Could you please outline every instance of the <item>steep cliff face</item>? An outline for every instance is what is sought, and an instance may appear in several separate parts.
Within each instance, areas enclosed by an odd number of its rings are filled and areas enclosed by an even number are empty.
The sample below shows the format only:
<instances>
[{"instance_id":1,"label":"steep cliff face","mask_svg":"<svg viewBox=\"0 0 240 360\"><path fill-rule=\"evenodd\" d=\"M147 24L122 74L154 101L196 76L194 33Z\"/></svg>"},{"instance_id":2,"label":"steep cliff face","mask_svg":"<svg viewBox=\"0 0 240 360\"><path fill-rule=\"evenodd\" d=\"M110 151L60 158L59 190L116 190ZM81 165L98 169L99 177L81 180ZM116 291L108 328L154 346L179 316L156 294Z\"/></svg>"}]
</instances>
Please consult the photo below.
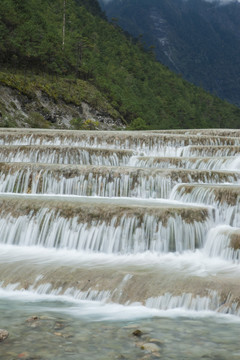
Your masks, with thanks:
<instances>
[{"instance_id":1,"label":"steep cliff face","mask_svg":"<svg viewBox=\"0 0 240 360\"><path fill-rule=\"evenodd\" d=\"M142 33L146 47L155 46L155 52L158 60L176 72L181 73L184 78L229 101L240 106L240 64L239 60L240 46L240 29L239 25L240 13L240 3L234 0L229 2L194 0L141 0L137 2L133 0L114 0L107 3L103 0L99 0L109 18L117 17L119 25L137 38Z\"/></svg>"}]
</instances>

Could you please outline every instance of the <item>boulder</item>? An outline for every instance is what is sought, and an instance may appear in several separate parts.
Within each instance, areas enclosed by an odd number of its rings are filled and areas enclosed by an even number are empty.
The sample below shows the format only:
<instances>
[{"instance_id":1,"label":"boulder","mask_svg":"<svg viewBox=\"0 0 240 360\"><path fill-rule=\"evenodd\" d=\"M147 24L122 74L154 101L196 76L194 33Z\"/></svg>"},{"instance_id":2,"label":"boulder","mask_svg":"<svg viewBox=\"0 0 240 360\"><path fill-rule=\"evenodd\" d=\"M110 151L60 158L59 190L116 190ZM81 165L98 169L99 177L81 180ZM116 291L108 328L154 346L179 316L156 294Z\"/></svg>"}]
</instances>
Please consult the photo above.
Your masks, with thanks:
<instances>
[{"instance_id":1,"label":"boulder","mask_svg":"<svg viewBox=\"0 0 240 360\"><path fill-rule=\"evenodd\" d=\"M1 342L8 338L9 334L9 332L8 331L4 329L0 329L0 342Z\"/></svg>"}]
</instances>

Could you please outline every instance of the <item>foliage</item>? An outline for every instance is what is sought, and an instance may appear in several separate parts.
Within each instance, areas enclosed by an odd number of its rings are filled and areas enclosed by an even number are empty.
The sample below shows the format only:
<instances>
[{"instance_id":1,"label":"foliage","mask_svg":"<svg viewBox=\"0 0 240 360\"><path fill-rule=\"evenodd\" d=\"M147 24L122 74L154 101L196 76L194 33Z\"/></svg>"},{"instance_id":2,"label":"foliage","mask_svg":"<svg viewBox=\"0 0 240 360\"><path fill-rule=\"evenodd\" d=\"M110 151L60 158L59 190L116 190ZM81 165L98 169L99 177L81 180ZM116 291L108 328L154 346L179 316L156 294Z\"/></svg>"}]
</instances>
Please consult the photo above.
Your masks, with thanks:
<instances>
[{"instance_id":1,"label":"foliage","mask_svg":"<svg viewBox=\"0 0 240 360\"><path fill-rule=\"evenodd\" d=\"M124 29L137 38L141 36L146 49L154 45L157 59L174 71L182 74L185 79L204 88L209 91L240 106L240 64L239 60L240 46L240 31L239 27L240 9L240 3L236 1L225 1L223 6L219 6L219 1L196 0L192 1L178 0L118 0L106 2L99 0L103 7L109 19L117 15L119 25ZM160 43L159 38L166 39Z\"/></svg>"},{"instance_id":2,"label":"foliage","mask_svg":"<svg viewBox=\"0 0 240 360\"><path fill-rule=\"evenodd\" d=\"M80 118L73 118L70 122L74 129L79 130L97 130L98 126L99 126L99 122L91 119L84 120Z\"/></svg>"},{"instance_id":3,"label":"foliage","mask_svg":"<svg viewBox=\"0 0 240 360\"><path fill-rule=\"evenodd\" d=\"M0 129L1 127L8 128L12 128L17 127L17 123L16 122L12 117L2 116L0 119Z\"/></svg>"},{"instance_id":4,"label":"foliage","mask_svg":"<svg viewBox=\"0 0 240 360\"><path fill-rule=\"evenodd\" d=\"M147 124L146 124L145 120L141 119L143 118L137 117L139 118L134 119L127 128L127 130L147 130L148 128Z\"/></svg>"},{"instance_id":5,"label":"foliage","mask_svg":"<svg viewBox=\"0 0 240 360\"><path fill-rule=\"evenodd\" d=\"M113 118L118 118L122 116L113 108L107 100L95 86L88 82L80 79L74 79L46 74L38 75L30 71L26 72L15 70L14 74L10 71L4 70L6 71L0 71L0 84L5 85L17 90L21 93L28 96L30 98L34 97L36 92L40 91L46 94L49 98L53 98L55 101L62 100L67 103L71 103L80 107L82 102L86 102L100 112L107 113Z\"/></svg>"},{"instance_id":6,"label":"foliage","mask_svg":"<svg viewBox=\"0 0 240 360\"><path fill-rule=\"evenodd\" d=\"M30 115L29 118L28 122L31 127L34 128L48 128L50 127L49 124L42 115L36 112L32 111L29 115Z\"/></svg>"},{"instance_id":7,"label":"foliage","mask_svg":"<svg viewBox=\"0 0 240 360\"><path fill-rule=\"evenodd\" d=\"M38 88L56 100L62 99L80 106L82 101L89 103L93 108L98 109L115 118L119 117L126 120L129 124L137 118L142 118L150 129L205 127L240 127L240 110L229 104L184 81L181 77L174 74L154 59L152 53L144 52L140 43L135 43L131 37L125 35L116 23L112 24L108 23L98 8L96 0L66 0L66 22L64 48L62 40L63 12L63 0L1 0L0 25L0 64L9 70L0 73L0 82L17 89L31 98L33 88Z\"/></svg>"}]
</instances>

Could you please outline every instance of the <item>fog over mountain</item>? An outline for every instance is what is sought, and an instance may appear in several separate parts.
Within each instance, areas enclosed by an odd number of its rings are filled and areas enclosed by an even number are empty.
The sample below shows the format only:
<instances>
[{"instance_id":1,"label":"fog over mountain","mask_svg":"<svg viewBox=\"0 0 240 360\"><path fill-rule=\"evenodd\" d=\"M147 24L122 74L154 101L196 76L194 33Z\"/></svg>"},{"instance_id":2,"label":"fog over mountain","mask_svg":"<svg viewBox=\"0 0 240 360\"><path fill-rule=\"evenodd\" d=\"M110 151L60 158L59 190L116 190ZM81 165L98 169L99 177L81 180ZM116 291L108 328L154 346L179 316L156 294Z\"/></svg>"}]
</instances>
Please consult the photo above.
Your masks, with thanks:
<instances>
[{"instance_id":1,"label":"fog over mountain","mask_svg":"<svg viewBox=\"0 0 240 360\"><path fill-rule=\"evenodd\" d=\"M206 0L204 1L210 2L214 3L212 2L223 4L225 5L233 2L240 2L240 0ZM188 1L194 1L192 0L185 0Z\"/></svg>"},{"instance_id":2,"label":"fog over mountain","mask_svg":"<svg viewBox=\"0 0 240 360\"><path fill-rule=\"evenodd\" d=\"M109 19L118 18L118 24L126 31L136 38L140 37L146 49L150 47L155 49L156 58L172 70L180 74L189 81L204 88L214 94L235 104L240 106L240 61L239 57L240 51L240 0L133 0L99 0Z\"/></svg>"}]
</instances>

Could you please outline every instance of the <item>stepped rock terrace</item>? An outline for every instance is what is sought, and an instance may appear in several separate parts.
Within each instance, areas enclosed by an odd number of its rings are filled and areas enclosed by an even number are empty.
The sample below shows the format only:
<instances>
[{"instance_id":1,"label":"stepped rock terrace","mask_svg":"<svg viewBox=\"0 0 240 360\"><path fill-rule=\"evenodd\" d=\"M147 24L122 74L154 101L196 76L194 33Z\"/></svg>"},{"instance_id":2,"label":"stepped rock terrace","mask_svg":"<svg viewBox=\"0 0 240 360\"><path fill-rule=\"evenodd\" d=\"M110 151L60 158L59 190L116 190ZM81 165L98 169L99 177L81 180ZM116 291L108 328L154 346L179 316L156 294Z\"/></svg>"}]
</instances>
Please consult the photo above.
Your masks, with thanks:
<instances>
[{"instance_id":1,"label":"stepped rock terrace","mask_svg":"<svg viewBox=\"0 0 240 360\"><path fill-rule=\"evenodd\" d=\"M187 169L210 170L231 170L231 168L237 169L236 157L229 157L231 156L225 157L150 157L144 156L146 157L136 157L133 162L135 166L141 167L160 168L183 168ZM239 158L239 170L240 168L240 156Z\"/></svg>"},{"instance_id":2,"label":"stepped rock terrace","mask_svg":"<svg viewBox=\"0 0 240 360\"><path fill-rule=\"evenodd\" d=\"M235 228L230 226L222 225L217 227L210 230L207 239L204 249L208 256L213 257L218 257L235 262L240 263L240 228Z\"/></svg>"},{"instance_id":3,"label":"stepped rock terrace","mask_svg":"<svg viewBox=\"0 0 240 360\"><path fill-rule=\"evenodd\" d=\"M186 301L186 305L195 310L212 310L222 312L235 313L239 311L239 277L234 278L209 276L205 277L197 276L186 276L185 272L173 271L169 272L160 267L153 268L146 266L143 272L140 265L135 265L134 268L129 265L117 265L110 264L106 266L98 264L95 269L85 263L85 266L78 265L73 263L62 266L56 262L46 263L40 261L36 263L36 259L30 257L28 266L25 261L16 260L17 272L13 270L12 264L0 257L1 261L0 266L0 270L4 277L4 282L1 286L8 287L15 283L12 287L16 290L24 289L42 293L64 295L68 295L77 299L109 302L111 301L123 304L130 304L135 302L139 302L153 308L165 309L173 307L173 302L178 303ZM26 272L30 272L27 281L25 277ZM41 277L37 276L41 272Z\"/></svg>"},{"instance_id":4,"label":"stepped rock terrace","mask_svg":"<svg viewBox=\"0 0 240 360\"><path fill-rule=\"evenodd\" d=\"M239 226L240 222L240 188L238 185L222 184L215 185L207 184L180 184L176 185L171 194L171 199L183 202L190 203L194 203L210 205L214 206L217 210L217 216L219 216L219 221L229 225L235 226Z\"/></svg>"},{"instance_id":5,"label":"stepped rock terrace","mask_svg":"<svg viewBox=\"0 0 240 360\"><path fill-rule=\"evenodd\" d=\"M0 161L15 162L25 162L48 163L71 164L94 165L117 166L127 164L134 152L130 150L123 150L88 148L67 146L35 145L14 145L12 146L0 146Z\"/></svg>"},{"instance_id":6,"label":"stepped rock terrace","mask_svg":"<svg viewBox=\"0 0 240 360\"><path fill-rule=\"evenodd\" d=\"M234 156L239 156L240 154L240 146L205 146L199 145L197 146L190 146L179 149L181 151L178 151L178 155L185 157L191 157L189 156L200 157L198 156L207 157Z\"/></svg>"},{"instance_id":7,"label":"stepped rock terrace","mask_svg":"<svg viewBox=\"0 0 240 360\"><path fill-rule=\"evenodd\" d=\"M215 334L221 322L227 321L229 331L234 332L233 323L240 319L240 155L240 132L233 130L204 129L190 130L134 132L101 132L25 129L1 129L0 137L0 311L3 302L10 298L9 307L17 305L18 314L24 316L23 302L28 307L30 300L37 318L40 313L69 313L72 321L82 317L84 322L82 326L86 331L84 343L97 340L89 329L89 322L102 318L104 322L98 325L99 333L109 325L113 334L118 334L119 327L132 326L135 319L140 325L143 316L148 316L148 325L154 324L154 316L164 318L173 318L172 324L160 333L171 333L175 338L159 346L158 356L168 359L180 357L165 356L165 349L173 344L183 318L188 325L186 333L188 338L190 322L197 329L203 316L207 325ZM139 345L138 352L131 359L155 358L155 353L148 353ZM209 340L205 328L200 328L190 348L198 343L199 334ZM185 339L182 344L183 350L183 359L188 358L189 346L185 349ZM130 348L135 351L135 344L141 344L141 339L136 338ZM207 357L213 357L215 353L208 352ZM33 331L41 331L37 324ZM6 350L2 355L10 359ZM214 339L217 348L220 339ZM132 339L132 329L127 336ZM155 334L154 339L163 335ZM97 353L101 355L100 346ZM74 335L70 340L75 341Z\"/></svg>"},{"instance_id":8,"label":"stepped rock terrace","mask_svg":"<svg viewBox=\"0 0 240 360\"><path fill-rule=\"evenodd\" d=\"M175 135L159 133L139 132L122 132L92 131L91 133L86 131L72 131L50 130L46 131L40 130L25 130L23 131L16 131L2 132L0 135L0 145L7 145L68 145L86 147L101 147L127 149L132 149L146 151L156 151L160 150L164 147L182 147L191 145L212 146L220 145L225 146L235 146L240 145L239 137L206 136L173 134Z\"/></svg>"},{"instance_id":9,"label":"stepped rock terrace","mask_svg":"<svg viewBox=\"0 0 240 360\"><path fill-rule=\"evenodd\" d=\"M120 196L127 197L158 198L168 198L172 189L176 184L186 182L216 183L227 182L238 183L240 174L233 171L215 171L179 169L158 169L142 168L126 166L116 167L84 165L70 165L39 163L0 163L0 192L46 193L67 194L87 196L97 196L116 197Z\"/></svg>"},{"instance_id":10,"label":"stepped rock terrace","mask_svg":"<svg viewBox=\"0 0 240 360\"><path fill-rule=\"evenodd\" d=\"M218 136L228 137L228 136L232 137L236 137L240 136L240 130L238 129L227 129L224 128L220 129L186 129L166 130L152 130L149 132L154 133L173 134L195 135L200 136L215 136L220 137Z\"/></svg>"},{"instance_id":11,"label":"stepped rock terrace","mask_svg":"<svg viewBox=\"0 0 240 360\"><path fill-rule=\"evenodd\" d=\"M0 214L1 243L21 245L37 245L84 250L127 253L151 250L152 251L181 251L203 246L204 237L210 225L209 224L214 214L211 209L197 206L193 208L179 203L158 202L131 200L124 200L88 198L32 196L0 195L0 202L1 212Z\"/></svg>"},{"instance_id":12,"label":"stepped rock terrace","mask_svg":"<svg viewBox=\"0 0 240 360\"><path fill-rule=\"evenodd\" d=\"M220 184L213 185L209 184L178 184L171 195L171 198L175 200L179 200L184 202L199 203L211 204L222 205L225 203L233 206L238 205L239 201L240 193L240 185Z\"/></svg>"}]
</instances>

